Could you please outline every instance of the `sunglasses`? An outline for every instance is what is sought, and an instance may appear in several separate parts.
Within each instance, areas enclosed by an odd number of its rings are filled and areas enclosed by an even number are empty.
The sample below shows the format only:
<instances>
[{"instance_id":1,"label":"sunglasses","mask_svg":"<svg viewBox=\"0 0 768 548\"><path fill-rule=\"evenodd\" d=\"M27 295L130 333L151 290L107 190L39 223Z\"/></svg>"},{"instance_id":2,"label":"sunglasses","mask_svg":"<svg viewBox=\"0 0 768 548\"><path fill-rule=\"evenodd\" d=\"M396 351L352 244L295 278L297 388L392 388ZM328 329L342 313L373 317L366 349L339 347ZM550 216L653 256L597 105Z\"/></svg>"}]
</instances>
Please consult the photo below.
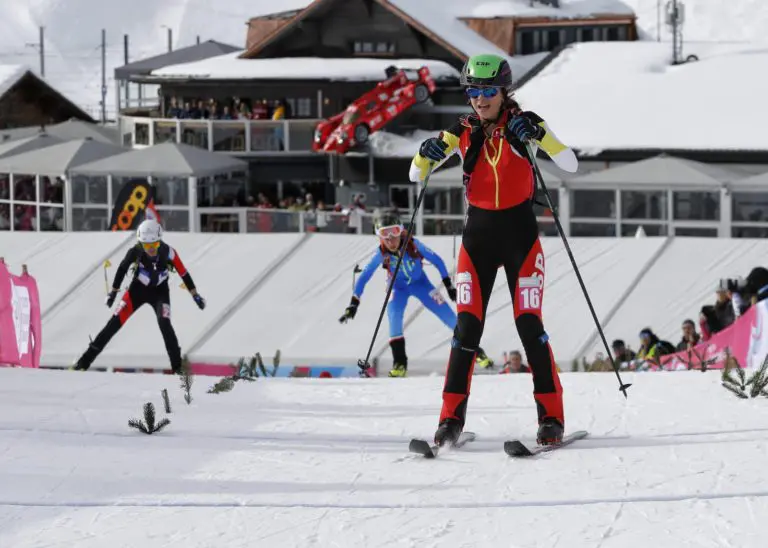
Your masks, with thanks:
<instances>
[{"instance_id":1,"label":"sunglasses","mask_svg":"<svg viewBox=\"0 0 768 548\"><path fill-rule=\"evenodd\" d=\"M160 245L159 241L155 242L147 243L142 243L143 248L147 250L154 249L158 249Z\"/></svg>"},{"instance_id":2,"label":"sunglasses","mask_svg":"<svg viewBox=\"0 0 768 548\"><path fill-rule=\"evenodd\" d=\"M380 238L387 239L394 239L400 236L403 231L403 227L399 225L394 225L392 226L382 227L377 230L377 234Z\"/></svg>"},{"instance_id":3,"label":"sunglasses","mask_svg":"<svg viewBox=\"0 0 768 548\"><path fill-rule=\"evenodd\" d=\"M472 99L475 99L481 96L481 95L486 98L491 98L496 96L499 92L499 88L493 87L484 87L480 88L476 87L467 87L466 92L467 96Z\"/></svg>"}]
</instances>

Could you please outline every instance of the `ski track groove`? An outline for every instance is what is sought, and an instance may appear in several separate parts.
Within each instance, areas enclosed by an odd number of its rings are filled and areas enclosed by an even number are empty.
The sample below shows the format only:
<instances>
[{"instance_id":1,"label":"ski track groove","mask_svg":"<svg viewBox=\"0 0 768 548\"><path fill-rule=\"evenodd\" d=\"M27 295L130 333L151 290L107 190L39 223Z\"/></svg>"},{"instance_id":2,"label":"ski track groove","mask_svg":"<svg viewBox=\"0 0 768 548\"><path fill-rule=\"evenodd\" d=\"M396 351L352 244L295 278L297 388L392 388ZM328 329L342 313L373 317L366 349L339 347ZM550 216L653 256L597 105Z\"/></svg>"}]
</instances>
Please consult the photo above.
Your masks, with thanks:
<instances>
[{"instance_id":1,"label":"ski track groove","mask_svg":"<svg viewBox=\"0 0 768 548\"><path fill-rule=\"evenodd\" d=\"M315 503L266 502L160 501L117 501L113 502L99 501L65 501L57 502L33 501L27 502L0 500L0 507L23 508L170 508L178 509L193 508L225 509L230 508L297 509L392 510L468 509L491 509L540 507L584 506L606 504L685 502L746 498L768 498L768 490L725 493L698 493L620 497L576 499L480 502L456 503L393 504L371 503Z\"/></svg>"},{"instance_id":2,"label":"ski track groove","mask_svg":"<svg viewBox=\"0 0 768 548\"><path fill-rule=\"evenodd\" d=\"M618 507L617 510L608 526L601 537L596 548L601 548L605 542L612 536L615 526L621 518L626 502L621 502ZM626 472L626 465L624 460L621 456L617 456L621 470L621 473L624 478L624 494L623 492L624 499L627 499L627 494L631 486L630 485Z\"/></svg>"}]
</instances>

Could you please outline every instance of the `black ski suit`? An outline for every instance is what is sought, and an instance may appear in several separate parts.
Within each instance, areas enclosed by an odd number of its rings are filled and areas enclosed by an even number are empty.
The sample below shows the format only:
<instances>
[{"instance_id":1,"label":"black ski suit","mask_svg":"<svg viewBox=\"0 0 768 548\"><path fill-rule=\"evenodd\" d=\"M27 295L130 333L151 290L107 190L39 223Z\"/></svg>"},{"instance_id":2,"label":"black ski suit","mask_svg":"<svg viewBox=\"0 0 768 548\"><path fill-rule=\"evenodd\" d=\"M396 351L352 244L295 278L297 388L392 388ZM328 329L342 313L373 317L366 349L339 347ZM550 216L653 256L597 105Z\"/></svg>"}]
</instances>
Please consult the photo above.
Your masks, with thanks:
<instances>
[{"instance_id":1,"label":"black ski suit","mask_svg":"<svg viewBox=\"0 0 768 548\"><path fill-rule=\"evenodd\" d=\"M130 266L134 266L133 279L110 319L77 362L77 369L87 369L115 335L137 309L145 304L151 305L154 309L170 361L173 373L181 372L182 357L177 337L171 322L171 312L169 288L169 277L172 270L178 272L190 292L195 288L194 283L176 251L165 242L161 242L157 254L153 257L146 253L139 244L129 249L115 273L113 288L120 288Z\"/></svg>"}]
</instances>

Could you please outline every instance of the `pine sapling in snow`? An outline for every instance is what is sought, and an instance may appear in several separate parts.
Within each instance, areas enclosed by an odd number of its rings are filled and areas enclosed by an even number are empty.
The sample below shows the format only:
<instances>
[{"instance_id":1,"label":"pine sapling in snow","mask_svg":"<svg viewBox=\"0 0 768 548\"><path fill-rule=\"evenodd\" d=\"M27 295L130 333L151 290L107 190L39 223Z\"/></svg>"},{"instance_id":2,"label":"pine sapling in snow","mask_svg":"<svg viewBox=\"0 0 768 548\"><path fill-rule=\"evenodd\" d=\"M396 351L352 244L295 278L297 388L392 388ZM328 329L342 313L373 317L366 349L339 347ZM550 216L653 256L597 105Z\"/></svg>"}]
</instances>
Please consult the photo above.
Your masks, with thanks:
<instances>
[{"instance_id":1,"label":"pine sapling in snow","mask_svg":"<svg viewBox=\"0 0 768 548\"><path fill-rule=\"evenodd\" d=\"M144 415L144 421L137 419L130 419L128 422L129 427L135 428L145 434L150 435L160 431L170 423L170 419L164 418L155 424L156 416L154 406L151 402L147 402L143 407Z\"/></svg>"},{"instance_id":2,"label":"pine sapling in snow","mask_svg":"<svg viewBox=\"0 0 768 548\"><path fill-rule=\"evenodd\" d=\"M190 370L189 358L185 355L182 360L181 375L181 387L184 392L184 398L187 404L191 404L192 399L191 394L191 389L193 382L193 377Z\"/></svg>"},{"instance_id":3,"label":"pine sapling in snow","mask_svg":"<svg viewBox=\"0 0 768 548\"><path fill-rule=\"evenodd\" d=\"M747 399L762 396L768 397L768 355L758 371L756 371L747 379L744 371L734 359L730 357L726 360L721 379L722 386L741 399ZM736 375L732 374L734 369L736 370Z\"/></svg>"},{"instance_id":4,"label":"pine sapling in snow","mask_svg":"<svg viewBox=\"0 0 768 548\"><path fill-rule=\"evenodd\" d=\"M206 393L217 394L231 391L237 381L244 381L252 382L261 376L264 377L274 377L278 369L280 360L280 350L277 350L276 354L273 359L273 366L271 371L267 371L260 353L258 352L248 360L242 356L236 364L232 364L233 370L233 374L223 378L211 387Z\"/></svg>"}]
</instances>

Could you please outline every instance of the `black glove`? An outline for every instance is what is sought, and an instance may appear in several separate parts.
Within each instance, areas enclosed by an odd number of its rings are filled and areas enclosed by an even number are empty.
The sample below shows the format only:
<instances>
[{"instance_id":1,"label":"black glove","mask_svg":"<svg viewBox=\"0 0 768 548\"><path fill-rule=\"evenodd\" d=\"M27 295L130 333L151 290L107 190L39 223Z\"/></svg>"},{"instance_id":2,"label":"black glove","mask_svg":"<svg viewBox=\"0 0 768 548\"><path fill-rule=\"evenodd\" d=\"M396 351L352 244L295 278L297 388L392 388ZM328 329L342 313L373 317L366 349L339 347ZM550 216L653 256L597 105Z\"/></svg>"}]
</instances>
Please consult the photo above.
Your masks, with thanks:
<instances>
[{"instance_id":1,"label":"black glove","mask_svg":"<svg viewBox=\"0 0 768 548\"><path fill-rule=\"evenodd\" d=\"M508 121L507 126L509 130L516 138L525 143L532 139L539 140L542 138L545 132L543 128L535 124L529 117L522 115L518 115L513 117Z\"/></svg>"},{"instance_id":2,"label":"black glove","mask_svg":"<svg viewBox=\"0 0 768 548\"><path fill-rule=\"evenodd\" d=\"M436 162L441 161L447 157L445 152L449 145L442 140L436 137L434 137L426 140L422 143L419 150L419 154L423 157Z\"/></svg>"},{"instance_id":3,"label":"black glove","mask_svg":"<svg viewBox=\"0 0 768 548\"><path fill-rule=\"evenodd\" d=\"M352 296L349 306L345 310L344 314L339 320L340 323L346 323L350 319L354 319L360 302L358 298L354 296Z\"/></svg>"},{"instance_id":4,"label":"black glove","mask_svg":"<svg viewBox=\"0 0 768 548\"><path fill-rule=\"evenodd\" d=\"M206 302L200 294L194 294L193 298L198 307L202 310L206 307Z\"/></svg>"},{"instance_id":5,"label":"black glove","mask_svg":"<svg viewBox=\"0 0 768 548\"><path fill-rule=\"evenodd\" d=\"M450 277L446 277L441 280L446 288L449 297L451 301L456 302L457 294L457 290L453 285L452 281Z\"/></svg>"},{"instance_id":6,"label":"black glove","mask_svg":"<svg viewBox=\"0 0 768 548\"><path fill-rule=\"evenodd\" d=\"M118 291L113 289L113 290L109 292L106 298L105 303L107 307L111 308L113 305L117 295Z\"/></svg>"}]
</instances>

